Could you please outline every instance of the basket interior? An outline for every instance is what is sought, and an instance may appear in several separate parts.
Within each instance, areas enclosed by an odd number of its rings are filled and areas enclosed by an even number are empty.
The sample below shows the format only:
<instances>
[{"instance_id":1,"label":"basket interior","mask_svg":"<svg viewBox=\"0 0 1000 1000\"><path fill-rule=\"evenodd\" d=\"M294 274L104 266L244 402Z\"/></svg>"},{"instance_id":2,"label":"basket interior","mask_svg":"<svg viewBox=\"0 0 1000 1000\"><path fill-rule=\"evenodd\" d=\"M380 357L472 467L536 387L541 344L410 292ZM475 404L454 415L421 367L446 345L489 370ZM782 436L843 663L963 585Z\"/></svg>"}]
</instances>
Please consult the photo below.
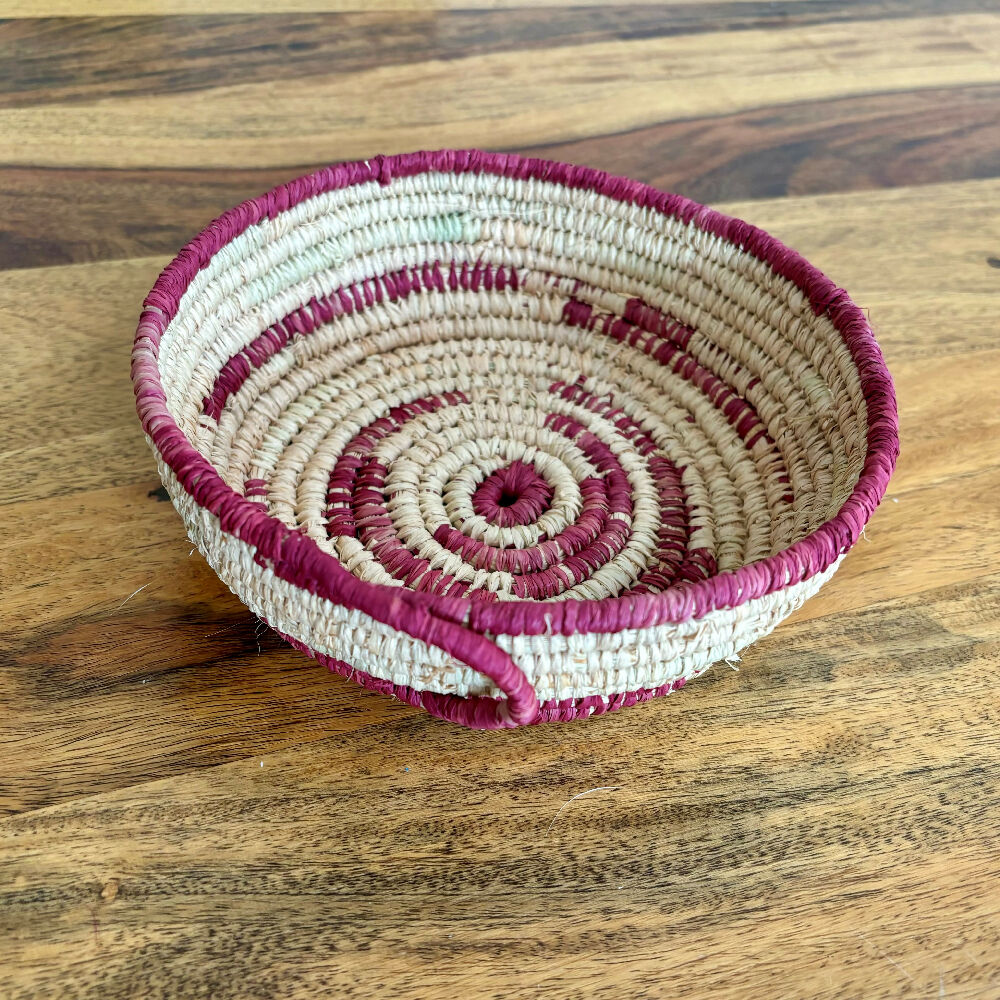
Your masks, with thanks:
<instances>
[{"instance_id":1,"label":"basket interior","mask_svg":"<svg viewBox=\"0 0 1000 1000\"><path fill-rule=\"evenodd\" d=\"M586 190L489 174L430 172L330 191L251 227L227 245L194 277L162 339L158 365L170 412L189 439L231 488L310 536L352 573L367 581L486 601L594 599L654 593L772 556L835 515L856 484L866 455L866 408L856 365L829 318L815 315L802 291L752 255L690 223Z\"/></svg>"}]
</instances>

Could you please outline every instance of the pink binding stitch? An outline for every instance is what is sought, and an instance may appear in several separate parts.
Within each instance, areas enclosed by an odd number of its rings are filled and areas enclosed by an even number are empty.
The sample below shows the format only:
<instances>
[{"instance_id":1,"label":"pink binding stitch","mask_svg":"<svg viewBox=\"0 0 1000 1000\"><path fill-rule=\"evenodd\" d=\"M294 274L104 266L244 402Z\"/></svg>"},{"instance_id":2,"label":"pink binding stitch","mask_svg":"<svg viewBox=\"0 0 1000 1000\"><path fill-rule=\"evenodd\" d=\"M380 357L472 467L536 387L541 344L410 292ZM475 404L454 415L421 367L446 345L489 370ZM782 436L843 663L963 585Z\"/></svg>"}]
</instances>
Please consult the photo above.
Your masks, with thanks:
<instances>
[{"instance_id":1,"label":"pink binding stitch","mask_svg":"<svg viewBox=\"0 0 1000 1000\"><path fill-rule=\"evenodd\" d=\"M825 569L852 546L883 495L898 454L898 423L892 381L864 315L842 290L795 252L761 230L676 195L663 193L643 184L581 166L474 150L444 150L387 156L335 165L278 187L225 213L188 244L161 274L145 301L132 352L132 373L138 413L144 429L184 490L220 520L221 528L254 548L257 560L285 580L329 600L364 613L442 650L491 679L505 695L505 699L455 697L401 687L365 675L358 678L365 686L389 692L436 715L477 728L498 728L541 721L586 717L665 693L675 686L540 705L522 670L489 636L616 631L686 621L718 608L733 607L807 579ZM868 409L867 456L855 489L836 515L811 534L773 556L726 573L714 574L714 566L698 565L666 591L606 599L539 604L534 601L492 602L369 584L353 576L309 538L270 517L259 503L233 492L186 439L167 410L157 365L160 339L190 281L220 248L252 225L322 192L375 180L382 183L427 171L487 172L506 177L546 180L592 191L679 218L745 249L801 288L817 315L826 313L842 336L858 369ZM221 372L205 411L216 412L253 365L280 349L297 326L294 317L279 330L268 331ZM734 396L726 415L748 433L764 433L747 403ZM291 643L343 674L359 673L286 637ZM517 286L515 273L472 277ZM592 322L585 306L572 314L574 323ZM531 503L539 502L544 490L534 481ZM670 335L683 351L683 330ZM647 307L637 301L631 323ZM323 306L301 313L321 315ZM443 279L428 273L428 282Z\"/></svg>"}]
</instances>

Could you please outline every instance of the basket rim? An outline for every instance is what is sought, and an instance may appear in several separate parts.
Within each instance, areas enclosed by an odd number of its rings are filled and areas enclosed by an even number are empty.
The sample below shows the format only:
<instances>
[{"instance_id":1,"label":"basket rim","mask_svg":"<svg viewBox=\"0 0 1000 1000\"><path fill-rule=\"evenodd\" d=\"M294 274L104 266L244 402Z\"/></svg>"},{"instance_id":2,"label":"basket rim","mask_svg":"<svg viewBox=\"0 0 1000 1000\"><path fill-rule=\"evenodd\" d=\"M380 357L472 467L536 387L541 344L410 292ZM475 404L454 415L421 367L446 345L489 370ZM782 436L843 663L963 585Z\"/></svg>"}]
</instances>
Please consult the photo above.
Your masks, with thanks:
<instances>
[{"instance_id":1,"label":"basket rim","mask_svg":"<svg viewBox=\"0 0 1000 1000\"><path fill-rule=\"evenodd\" d=\"M583 166L513 154L444 149L383 156L335 164L280 185L225 212L188 243L164 269L144 301L132 351L132 380L141 424L159 454L197 504L219 518L221 529L253 547L255 560L284 579L334 603L365 612L380 621L411 632L414 618L432 635L448 623L464 625L473 633L513 635L604 633L688 621L714 610L732 608L801 582L826 569L851 548L884 495L899 452L898 415L892 379L866 317L845 292L799 254L759 228L675 194L666 193L644 183ZM359 580L304 532L290 528L232 489L189 441L168 411L158 368L159 343L192 279L223 246L258 222L274 217L303 201L326 192L373 181L387 186L393 178L431 172L488 173L508 178L540 180L591 191L673 217L739 246L804 291L815 314L828 316L849 349L867 405L867 454L855 487L836 514L807 535L773 555L694 583L683 582L658 593L558 602L520 600L486 603Z\"/></svg>"}]
</instances>

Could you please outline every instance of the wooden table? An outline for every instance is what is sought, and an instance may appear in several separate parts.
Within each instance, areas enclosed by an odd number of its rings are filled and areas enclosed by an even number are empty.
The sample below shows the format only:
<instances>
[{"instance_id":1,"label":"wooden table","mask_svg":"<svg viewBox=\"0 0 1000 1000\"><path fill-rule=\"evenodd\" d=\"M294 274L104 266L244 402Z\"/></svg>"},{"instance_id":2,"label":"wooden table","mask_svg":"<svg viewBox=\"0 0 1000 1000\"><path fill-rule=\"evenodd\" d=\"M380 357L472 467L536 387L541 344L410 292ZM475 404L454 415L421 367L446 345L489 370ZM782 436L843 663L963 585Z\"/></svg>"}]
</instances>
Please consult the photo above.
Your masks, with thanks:
<instances>
[{"instance_id":1,"label":"wooden table","mask_svg":"<svg viewBox=\"0 0 1000 1000\"><path fill-rule=\"evenodd\" d=\"M6 998L597 997L995 998L1000 995L1000 340L1000 4L922 0L723 2L466 11L295 13L297 0L0 0L0 74L0 477L4 515L0 551L0 995ZM815 261L868 309L898 384L904 451L887 500L833 582L773 636L676 696L597 720L496 734L467 732L334 678L260 629L189 545L134 418L127 356L141 298L174 250L225 207L324 161L447 144L512 149L594 164L708 201L765 227Z\"/></svg>"}]
</instances>

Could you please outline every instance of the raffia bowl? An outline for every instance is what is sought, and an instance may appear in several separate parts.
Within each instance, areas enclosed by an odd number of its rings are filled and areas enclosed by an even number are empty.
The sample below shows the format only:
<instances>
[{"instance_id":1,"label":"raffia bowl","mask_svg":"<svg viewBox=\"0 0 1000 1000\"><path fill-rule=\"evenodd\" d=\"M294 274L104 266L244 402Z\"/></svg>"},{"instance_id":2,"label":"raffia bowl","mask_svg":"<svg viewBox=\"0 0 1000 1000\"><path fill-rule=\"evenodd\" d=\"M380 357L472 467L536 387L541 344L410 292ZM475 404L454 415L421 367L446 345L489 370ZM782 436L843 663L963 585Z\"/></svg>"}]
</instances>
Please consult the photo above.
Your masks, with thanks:
<instances>
[{"instance_id":1,"label":"raffia bowl","mask_svg":"<svg viewBox=\"0 0 1000 1000\"><path fill-rule=\"evenodd\" d=\"M333 670L455 722L489 728L592 716L669 692L768 633L831 577L883 495L899 449L893 385L864 314L830 280L767 233L682 198L583 167L476 151L440 151L341 164L286 184L225 214L179 253L146 298L131 358L138 412L166 486L192 538L223 581L271 628Z\"/></svg>"}]
</instances>

